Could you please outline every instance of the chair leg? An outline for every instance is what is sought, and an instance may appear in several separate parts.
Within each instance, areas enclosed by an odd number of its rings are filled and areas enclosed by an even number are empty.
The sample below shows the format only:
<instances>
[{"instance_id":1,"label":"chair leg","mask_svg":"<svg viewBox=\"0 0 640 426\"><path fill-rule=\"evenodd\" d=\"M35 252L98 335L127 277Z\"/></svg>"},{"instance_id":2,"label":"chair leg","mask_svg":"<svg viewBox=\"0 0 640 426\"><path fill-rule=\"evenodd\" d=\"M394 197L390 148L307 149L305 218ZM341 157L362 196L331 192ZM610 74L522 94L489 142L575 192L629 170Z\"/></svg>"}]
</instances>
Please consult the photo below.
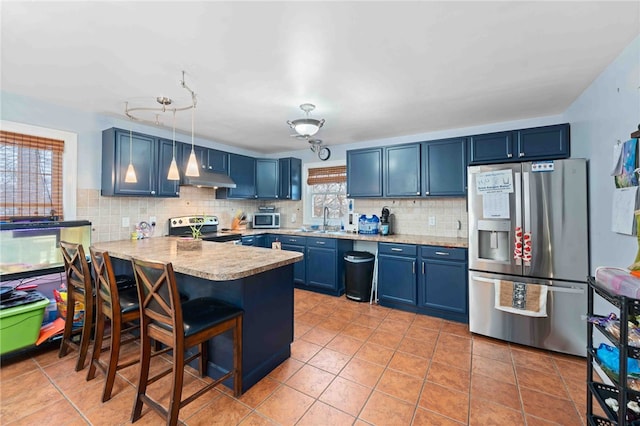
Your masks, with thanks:
<instances>
[{"instance_id":1,"label":"chair leg","mask_svg":"<svg viewBox=\"0 0 640 426\"><path fill-rule=\"evenodd\" d=\"M95 327L95 332L93 349L89 365L89 368L86 379L87 381L92 380L95 376L96 366L99 362L103 340L104 334L104 318L100 312L98 312Z\"/></svg>"},{"instance_id":2,"label":"chair leg","mask_svg":"<svg viewBox=\"0 0 640 426\"><path fill-rule=\"evenodd\" d=\"M233 332L234 340L233 345L234 351L233 349L234 387L234 396L239 397L242 393L242 337L243 317L239 316L236 320L235 326Z\"/></svg>"},{"instance_id":3,"label":"chair leg","mask_svg":"<svg viewBox=\"0 0 640 426\"><path fill-rule=\"evenodd\" d=\"M200 355L198 359L198 364L200 377L204 377L206 372L207 366L206 367L208 356L208 345L206 341L204 342L199 343L199 348Z\"/></svg>"},{"instance_id":4,"label":"chair leg","mask_svg":"<svg viewBox=\"0 0 640 426\"><path fill-rule=\"evenodd\" d=\"M110 353L108 366L102 399L102 402L106 402L110 399L115 380L121 343L121 322L117 319L111 321ZM113 314L117 316L117 313Z\"/></svg>"},{"instance_id":5,"label":"chair leg","mask_svg":"<svg viewBox=\"0 0 640 426\"><path fill-rule=\"evenodd\" d=\"M61 358L65 356L68 352L69 347L68 343L71 339L72 335L74 309L69 309L68 306L71 305L75 305L73 296L71 292L68 292L67 301L67 311L65 319L65 325L63 333L63 336L58 356Z\"/></svg>"},{"instance_id":6,"label":"chair leg","mask_svg":"<svg viewBox=\"0 0 640 426\"><path fill-rule=\"evenodd\" d=\"M169 408L168 410L167 425L173 426L177 425L180 407L184 375L184 349L183 345L177 345L173 352L173 372L174 378L172 387L172 391Z\"/></svg>"},{"instance_id":7,"label":"chair leg","mask_svg":"<svg viewBox=\"0 0 640 426\"><path fill-rule=\"evenodd\" d=\"M132 411L131 420L132 423L138 420L141 415L143 403L141 396L146 394L146 389L149 375L150 363L150 356L151 348L149 340L146 336L142 335L140 345L141 345L140 354L140 371L134 404ZM145 326L141 323L141 329Z\"/></svg>"},{"instance_id":8,"label":"chair leg","mask_svg":"<svg viewBox=\"0 0 640 426\"><path fill-rule=\"evenodd\" d=\"M91 332L93 316L93 301L85 299L85 310L84 323L82 329L81 339L78 360L76 366L75 371L79 371L83 369L85 365L86 356L87 354L91 339Z\"/></svg>"}]
</instances>

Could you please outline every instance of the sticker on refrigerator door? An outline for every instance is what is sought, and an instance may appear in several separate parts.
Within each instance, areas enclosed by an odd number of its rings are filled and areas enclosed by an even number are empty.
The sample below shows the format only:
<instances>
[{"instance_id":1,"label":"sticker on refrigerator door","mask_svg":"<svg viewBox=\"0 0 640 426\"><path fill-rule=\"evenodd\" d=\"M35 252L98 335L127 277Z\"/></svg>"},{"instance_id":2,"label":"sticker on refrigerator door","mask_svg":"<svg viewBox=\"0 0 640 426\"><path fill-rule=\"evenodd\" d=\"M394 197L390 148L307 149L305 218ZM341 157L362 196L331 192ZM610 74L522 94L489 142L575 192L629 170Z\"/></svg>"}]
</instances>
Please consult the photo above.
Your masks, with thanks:
<instances>
[{"instance_id":1,"label":"sticker on refrigerator door","mask_svg":"<svg viewBox=\"0 0 640 426\"><path fill-rule=\"evenodd\" d=\"M502 193L514 193L513 173L511 169L507 170L503 170L478 173L476 176L476 193L480 195Z\"/></svg>"},{"instance_id":2,"label":"sticker on refrigerator door","mask_svg":"<svg viewBox=\"0 0 640 426\"><path fill-rule=\"evenodd\" d=\"M554 171L554 161L550 160L546 161L540 161L532 162L531 165L531 171L534 172L550 172Z\"/></svg>"}]
</instances>

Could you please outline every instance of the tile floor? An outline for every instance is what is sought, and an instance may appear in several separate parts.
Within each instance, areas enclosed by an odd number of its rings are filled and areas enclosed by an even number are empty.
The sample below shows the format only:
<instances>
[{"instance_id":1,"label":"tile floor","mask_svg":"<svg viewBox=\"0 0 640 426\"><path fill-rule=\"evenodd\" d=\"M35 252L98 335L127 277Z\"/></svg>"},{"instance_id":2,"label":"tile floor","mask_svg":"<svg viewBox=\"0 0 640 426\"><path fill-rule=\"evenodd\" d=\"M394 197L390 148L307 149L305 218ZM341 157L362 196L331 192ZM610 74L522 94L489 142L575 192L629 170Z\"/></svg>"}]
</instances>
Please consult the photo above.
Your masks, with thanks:
<instances>
[{"instance_id":1,"label":"tile floor","mask_svg":"<svg viewBox=\"0 0 640 426\"><path fill-rule=\"evenodd\" d=\"M470 334L466 325L327 296L295 289L295 336L291 357L238 399L232 397L228 388L214 389L180 411L180 419L187 425L465 425L585 425L585 359L515 345ZM104 378L99 372L93 381L85 381L86 371L74 372L74 353L59 360L55 348L45 351L31 352L3 363L0 369L0 423L4 425L106 425L129 424L137 365L119 371L111 401L100 403ZM137 425L161 424L161 418L146 408ZM155 383L150 391L157 398L167 395L169 377ZM185 388L189 393L201 379L187 374ZM138 348L132 344L124 352L132 356ZM169 361L156 357L155 369Z\"/></svg>"}]
</instances>

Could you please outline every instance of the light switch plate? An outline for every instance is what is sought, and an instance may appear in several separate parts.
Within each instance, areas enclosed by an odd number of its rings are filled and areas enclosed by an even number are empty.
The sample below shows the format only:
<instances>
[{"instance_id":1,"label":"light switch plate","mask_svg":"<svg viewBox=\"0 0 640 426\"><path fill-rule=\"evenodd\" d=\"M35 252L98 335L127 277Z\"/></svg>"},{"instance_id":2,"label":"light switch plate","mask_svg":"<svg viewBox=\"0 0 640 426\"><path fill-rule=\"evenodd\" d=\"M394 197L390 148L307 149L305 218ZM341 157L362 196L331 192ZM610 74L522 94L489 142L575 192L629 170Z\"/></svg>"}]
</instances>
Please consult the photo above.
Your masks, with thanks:
<instances>
[{"instance_id":1,"label":"light switch plate","mask_svg":"<svg viewBox=\"0 0 640 426\"><path fill-rule=\"evenodd\" d=\"M429 226L435 226L436 224L436 220L435 216L429 216L428 220L429 222Z\"/></svg>"},{"instance_id":2,"label":"light switch plate","mask_svg":"<svg viewBox=\"0 0 640 426\"><path fill-rule=\"evenodd\" d=\"M130 225L129 217L122 217L122 227L129 227Z\"/></svg>"}]
</instances>

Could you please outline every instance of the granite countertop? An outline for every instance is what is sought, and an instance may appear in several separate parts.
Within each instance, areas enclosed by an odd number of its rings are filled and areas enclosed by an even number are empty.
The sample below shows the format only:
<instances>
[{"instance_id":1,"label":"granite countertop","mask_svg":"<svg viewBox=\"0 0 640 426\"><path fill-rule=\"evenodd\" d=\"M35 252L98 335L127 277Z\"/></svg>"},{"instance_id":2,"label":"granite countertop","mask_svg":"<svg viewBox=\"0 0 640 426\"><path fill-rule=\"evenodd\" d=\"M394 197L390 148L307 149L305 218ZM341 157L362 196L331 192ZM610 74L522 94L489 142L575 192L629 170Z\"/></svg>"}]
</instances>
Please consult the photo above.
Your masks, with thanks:
<instances>
[{"instance_id":1,"label":"granite countertop","mask_svg":"<svg viewBox=\"0 0 640 426\"><path fill-rule=\"evenodd\" d=\"M303 255L297 252L253 247L245 247L228 243L220 243L203 241L201 250L189 250L177 249L177 237L159 237L139 240L125 240L96 243L92 245L101 250L107 250L111 257L128 260L133 257L155 261L171 262L175 272L215 281L226 281L238 279L253 275L303 260Z\"/></svg>"},{"instance_id":2,"label":"granite countertop","mask_svg":"<svg viewBox=\"0 0 640 426\"><path fill-rule=\"evenodd\" d=\"M282 228L278 229L258 229L235 231L242 233L243 236L263 234L297 235L297 236L316 237L345 239L361 241L396 243L426 245L463 248L468 248L468 239L464 238L445 237L422 235L396 234L384 236L380 235L370 235L350 233L330 233L318 233L303 231L298 228L293 229L289 228Z\"/></svg>"}]
</instances>

